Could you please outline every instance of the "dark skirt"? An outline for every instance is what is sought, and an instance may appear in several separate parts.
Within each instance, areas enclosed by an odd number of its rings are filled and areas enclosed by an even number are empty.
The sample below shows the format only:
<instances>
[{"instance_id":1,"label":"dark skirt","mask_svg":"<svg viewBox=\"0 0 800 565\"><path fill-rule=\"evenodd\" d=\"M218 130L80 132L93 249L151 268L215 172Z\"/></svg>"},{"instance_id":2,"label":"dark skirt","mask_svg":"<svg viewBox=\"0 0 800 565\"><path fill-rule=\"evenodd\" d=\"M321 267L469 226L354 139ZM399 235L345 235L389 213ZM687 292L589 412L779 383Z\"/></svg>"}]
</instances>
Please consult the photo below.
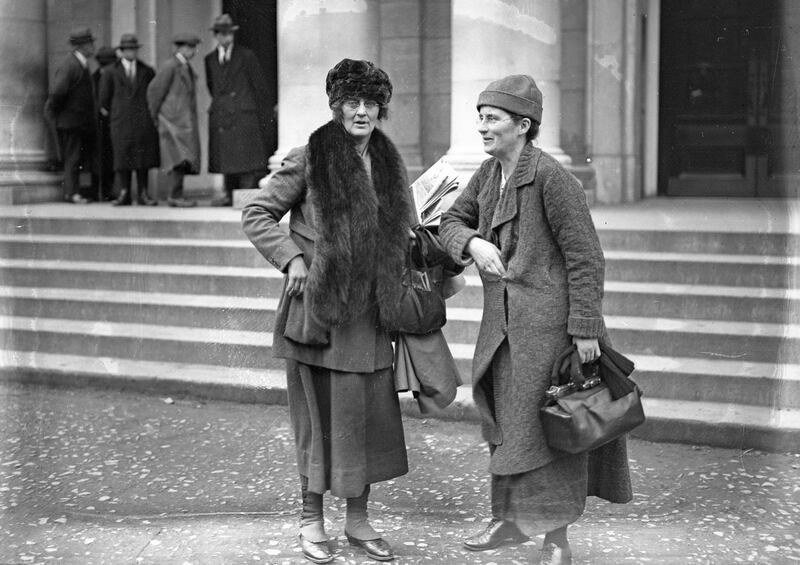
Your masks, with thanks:
<instances>
[{"instance_id":1,"label":"dark skirt","mask_svg":"<svg viewBox=\"0 0 800 565\"><path fill-rule=\"evenodd\" d=\"M577 520L583 514L587 493L588 468L586 454L571 455L565 454L540 467L520 473L504 475L492 474L491 493L493 517L514 521L526 535L533 536L560 528ZM545 441L544 437L531 439L522 434L508 432L516 431L513 412L506 407L506 401L514 392L509 379L503 377L512 373L509 342L505 340L495 353L487 380L484 384L491 409L502 432L504 443L500 446L489 445L491 456L495 456L497 450L505 450L504 457L526 450L525 441Z\"/></svg>"},{"instance_id":2,"label":"dark skirt","mask_svg":"<svg viewBox=\"0 0 800 565\"><path fill-rule=\"evenodd\" d=\"M398 477L409 472L401 414L391 367L371 373L348 373L303 364L293 360L287 360L287 384L289 408L296 441L298 472L308 478L308 490L321 494L328 490L334 495L345 498L360 496L366 485Z\"/></svg>"}]
</instances>

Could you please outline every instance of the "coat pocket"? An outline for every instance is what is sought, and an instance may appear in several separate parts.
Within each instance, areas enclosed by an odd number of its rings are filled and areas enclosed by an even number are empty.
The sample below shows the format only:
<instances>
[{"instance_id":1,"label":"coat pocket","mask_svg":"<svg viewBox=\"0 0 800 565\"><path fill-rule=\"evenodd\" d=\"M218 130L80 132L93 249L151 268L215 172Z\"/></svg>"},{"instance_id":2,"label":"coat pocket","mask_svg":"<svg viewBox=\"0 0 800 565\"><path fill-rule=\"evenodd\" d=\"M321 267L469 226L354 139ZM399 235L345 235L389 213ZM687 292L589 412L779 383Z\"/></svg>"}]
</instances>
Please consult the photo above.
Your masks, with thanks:
<instances>
[{"instance_id":1,"label":"coat pocket","mask_svg":"<svg viewBox=\"0 0 800 565\"><path fill-rule=\"evenodd\" d=\"M306 345L327 345L329 342L329 336L328 329L317 321L312 315L309 308L305 306L305 293L304 295L288 297L288 301L286 316L286 321L283 334L286 338L298 343Z\"/></svg>"}]
</instances>

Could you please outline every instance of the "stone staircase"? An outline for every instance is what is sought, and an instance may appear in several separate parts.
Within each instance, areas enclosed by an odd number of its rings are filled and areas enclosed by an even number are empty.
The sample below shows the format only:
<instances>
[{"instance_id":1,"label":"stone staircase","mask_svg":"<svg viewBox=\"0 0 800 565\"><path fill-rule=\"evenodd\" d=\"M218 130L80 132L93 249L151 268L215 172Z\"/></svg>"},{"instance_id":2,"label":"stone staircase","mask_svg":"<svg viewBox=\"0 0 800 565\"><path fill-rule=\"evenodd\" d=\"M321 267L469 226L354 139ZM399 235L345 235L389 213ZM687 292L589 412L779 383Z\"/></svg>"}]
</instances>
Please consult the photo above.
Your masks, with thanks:
<instances>
[{"instance_id":1,"label":"stone staircase","mask_svg":"<svg viewBox=\"0 0 800 565\"><path fill-rule=\"evenodd\" d=\"M55 384L100 384L170 394L191 393L245 401L284 402L283 361L271 358L271 331L282 277L260 257L241 233L237 210L88 206L44 205L0 208L0 370L8 378ZM635 435L658 440L797 452L800 441L800 297L796 283L800 269L800 237L790 225L749 221L727 227L732 218L753 216L750 206L694 224L696 201L691 201L675 211L636 206L594 209L593 213L607 258L606 319L616 348L632 357L638 365L635 378L644 391L648 421ZM468 287L449 302L445 334L467 382L483 300L478 277L468 270ZM448 412L450 417L475 416L463 402ZM458 398L469 399L469 389L463 386Z\"/></svg>"}]
</instances>

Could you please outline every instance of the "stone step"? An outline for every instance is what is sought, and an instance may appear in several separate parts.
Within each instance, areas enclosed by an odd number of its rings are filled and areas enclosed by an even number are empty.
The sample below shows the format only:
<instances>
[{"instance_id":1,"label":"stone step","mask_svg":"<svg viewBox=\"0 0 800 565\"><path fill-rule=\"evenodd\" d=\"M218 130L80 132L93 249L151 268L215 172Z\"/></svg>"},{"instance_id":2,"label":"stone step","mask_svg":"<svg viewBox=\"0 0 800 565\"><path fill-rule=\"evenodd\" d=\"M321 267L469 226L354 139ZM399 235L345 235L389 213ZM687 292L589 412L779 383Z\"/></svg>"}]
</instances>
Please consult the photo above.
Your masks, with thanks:
<instances>
[{"instance_id":1,"label":"stone step","mask_svg":"<svg viewBox=\"0 0 800 565\"><path fill-rule=\"evenodd\" d=\"M755 448L769 451L796 452L800 436L800 410L747 405L738 403L693 402L681 400L644 397L643 402L647 422L633 432L634 436L654 441L665 441L743 449Z\"/></svg>"},{"instance_id":2,"label":"stone step","mask_svg":"<svg viewBox=\"0 0 800 565\"><path fill-rule=\"evenodd\" d=\"M10 316L111 322L185 327L193 330L208 329L266 332L272 329L277 299L207 295L195 295L125 291L37 288L0 287L1 313ZM800 325L785 324L666 318L652 318L606 315L606 322L614 344L621 350L636 354L685 357L727 359L750 362L800 363ZM480 308L449 307L445 335L452 343L475 343L481 316Z\"/></svg>"},{"instance_id":3,"label":"stone step","mask_svg":"<svg viewBox=\"0 0 800 565\"><path fill-rule=\"evenodd\" d=\"M106 237L41 235L0 235L0 257L7 259L37 259L41 260L160 264L214 265L221 267L271 267L247 240L210 240L163 238L145 238L139 239ZM791 287L791 282L800 279L800 258L771 256L683 254L617 251L608 251L606 255L606 279L631 282L656 282L672 284L688 284L777 288Z\"/></svg>"},{"instance_id":4,"label":"stone step","mask_svg":"<svg viewBox=\"0 0 800 565\"><path fill-rule=\"evenodd\" d=\"M85 301L87 316L79 320L54 317L53 309L37 314L22 307L2 317L6 347L21 350L85 355L93 351L100 356L188 363L221 364L253 368L281 366L282 361L271 358L271 328L274 315L274 304L266 304L264 300L153 295L142 301L123 293L97 293L103 301ZM647 394L659 397L692 400L735 402L800 408L800 365L763 362L745 362L714 358L645 355L639 350L629 349L619 345L619 336L612 326L611 332L616 347L630 355L637 364L635 379ZM457 341L457 333L452 330L458 322L449 322L444 331L465 383L470 381L474 344ZM180 309L188 309L200 321L209 322L206 327L170 326L167 322L186 319L188 314ZM214 300L231 302L228 310L221 310ZM48 297L45 291L41 301L32 304L48 304ZM8 293L4 292L0 304L8 303ZM106 317L94 318L89 316L106 312ZM467 312L466 317L479 314Z\"/></svg>"},{"instance_id":5,"label":"stone step","mask_svg":"<svg viewBox=\"0 0 800 565\"><path fill-rule=\"evenodd\" d=\"M35 208L9 207L0 210L0 234L85 235L102 238L107 237L217 239L243 239L240 210L226 209L208 209L174 210L166 207L148 208L141 207L117 208L95 204L91 213L87 213L91 220L69 208L53 206ZM800 234L790 233L780 226L758 226L736 231L709 230L702 224L680 229L670 229L668 224L658 229L646 226L625 226L625 221L604 222L605 210L593 209L596 227L604 250L649 251L679 253L731 254L790 256L800 255Z\"/></svg>"},{"instance_id":6,"label":"stone step","mask_svg":"<svg viewBox=\"0 0 800 565\"><path fill-rule=\"evenodd\" d=\"M0 285L25 287L88 288L127 291L254 297L278 297L283 283L283 275L269 265L261 267L221 267L201 265L168 265L17 259L0 259ZM631 315L647 317L677 318L690 315L702 319L780 323L800 323L800 293L795 289L668 284L664 283L628 283L617 281L606 281L604 309L608 315ZM448 307L481 307L483 298L480 280L476 275L467 275L467 285L460 293L448 300Z\"/></svg>"},{"instance_id":7,"label":"stone step","mask_svg":"<svg viewBox=\"0 0 800 565\"><path fill-rule=\"evenodd\" d=\"M0 285L45 288L88 288L127 291L176 293L257 297L279 296L283 283L283 274L266 263L259 267L230 267L210 265L169 265L88 261L74 261L15 259L0 258Z\"/></svg>"},{"instance_id":8,"label":"stone step","mask_svg":"<svg viewBox=\"0 0 800 565\"><path fill-rule=\"evenodd\" d=\"M92 356L9 350L0 350L0 376L5 379L67 387L95 386L136 391L165 397L178 395L245 402L286 403L285 378L282 370L232 368L214 365L193 364ZM643 401L647 421L631 435L648 440L691 443L776 451L795 451L800 439L800 410L726 403L657 398L646 392ZM478 417L468 384L459 388L455 402L441 413L439 417L476 421ZM405 392L399 397L405 415L420 416L414 400Z\"/></svg>"},{"instance_id":9,"label":"stone step","mask_svg":"<svg viewBox=\"0 0 800 565\"><path fill-rule=\"evenodd\" d=\"M616 229L605 226L597 225L597 231L603 250L618 250L677 253L726 254L763 255L778 256L800 256L800 234L783 232L755 231L740 232L732 231L703 231L701 226L691 230L673 229L654 230L650 229Z\"/></svg>"},{"instance_id":10,"label":"stone step","mask_svg":"<svg viewBox=\"0 0 800 565\"><path fill-rule=\"evenodd\" d=\"M606 279L630 282L654 282L678 284L760 287L771 288L792 288L792 281L800 280L800 258L796 257L749 255L724 255L689 253L670 253L623 251L606 251Z\"/></svg>"}]
</instances>

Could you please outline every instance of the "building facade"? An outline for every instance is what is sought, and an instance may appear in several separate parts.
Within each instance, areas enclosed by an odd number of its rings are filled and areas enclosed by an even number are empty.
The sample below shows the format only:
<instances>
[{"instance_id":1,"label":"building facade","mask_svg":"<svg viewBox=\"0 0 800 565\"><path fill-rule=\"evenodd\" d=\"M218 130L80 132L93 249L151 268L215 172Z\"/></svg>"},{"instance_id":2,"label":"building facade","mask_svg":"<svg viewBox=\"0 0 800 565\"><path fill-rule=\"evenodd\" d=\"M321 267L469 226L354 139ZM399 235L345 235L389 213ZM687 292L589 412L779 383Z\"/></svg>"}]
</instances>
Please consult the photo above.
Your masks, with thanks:
<instances>
[{"instance_id":1,"label":"building facade","mask_svg":"<svg viewBox=\"0 0 800 565\"><path fill-rule=\"evenodd\" d=\"M327 70L343 57L370 59L388 71L395 89L385 129L398 145L413 177L444 154L461 173L468 175L485 157L474 124L476 97L489 81L508 74L523 73L533 75L544 94L544 117L538 143L574 171L596 203L617 203L671 196L797 197L800 186L800 64L800 3L789 0L565 0L36 0L0 0L0 48L5 56L0 59L0 172L5 183L22 182L41 168L54 148L41 112L57 62L67 53L69 29L88 24L98 38L97 45L115 45L122 33L136 33L144 45L140 57L156 67L172 53L171 38L175 32L191 31L204 38L193 66L199 75L202 143L206 150L208 96L201 57L215 46L209 28L215 16L227 11L241 27L237 40L255 50L273 88L264 104L273 109L275 118L269 137L272 169L292 147L305 143L309 133L331 117L323 87ZM186 190L210 188L221 181L205 173L192 179Z\"/></svg>"}]
</instances>

